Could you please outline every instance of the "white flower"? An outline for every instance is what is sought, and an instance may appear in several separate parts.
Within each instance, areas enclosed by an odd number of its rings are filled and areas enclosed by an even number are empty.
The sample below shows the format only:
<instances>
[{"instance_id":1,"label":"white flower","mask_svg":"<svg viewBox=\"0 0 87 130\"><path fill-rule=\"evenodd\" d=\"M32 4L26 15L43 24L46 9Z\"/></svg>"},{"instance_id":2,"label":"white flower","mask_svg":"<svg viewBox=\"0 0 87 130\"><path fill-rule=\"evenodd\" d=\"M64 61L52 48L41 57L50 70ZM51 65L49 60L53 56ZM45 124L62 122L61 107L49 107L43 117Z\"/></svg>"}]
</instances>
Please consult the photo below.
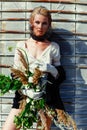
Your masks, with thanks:
<instances>
[{"instance_id":1,"label":"white flower","mask_svg":"<svg viewBox=\"0 0 87 130\"><path fill-rule=\"evenodd\" d=\"M40 86L38 84L36 87L36 92L40 91Z\"/></svg>"},{"instance_id":2,"label":"white flower","mask_svg":"<svg viewBox=\"0 0 87 130\"><path fill-rule=\"evenodd\" d=\"M23 86L22 84L21 89L26 88L29 86L26 84L24 85Z\"/></svg>"},{"instance_id":3,"label":"white flower","mask_svg":"<svg viewBox=\"0 0 87 130\"><path fill-rule=\"evenodd\" d=\"M15 91L9 90L9 93L14 94Z\"/></svg>"},{"instance_id":4,"label":"white flower","mask_svg":"<svg viewBox=\"0 0 87 130\"><path fill-rule=\"evenodd\" d=\"M29 103L30 101L29 97L28 99L27 97L26 102Z\"/></svg>"},{"instance_id":5,"label":"white flower","mask_svg":"<svg viewBox=\"0 0 87 130\"><path fill-rule=\"evenodd\" d=\"M35 97L34 96L34 90L32 89L27 89L26 93L28 97L29 96L31 98Z\"/></svg>"},{"instance_id":6,"label":"white flower","mask_svg":"<svg viewBox=\"0 0 87 130\"><path fill-rule=\"evenodd\" d=\"M29 83L33 83L33 77L29 77L28 81Z\"/></svg>"}]
</instances>

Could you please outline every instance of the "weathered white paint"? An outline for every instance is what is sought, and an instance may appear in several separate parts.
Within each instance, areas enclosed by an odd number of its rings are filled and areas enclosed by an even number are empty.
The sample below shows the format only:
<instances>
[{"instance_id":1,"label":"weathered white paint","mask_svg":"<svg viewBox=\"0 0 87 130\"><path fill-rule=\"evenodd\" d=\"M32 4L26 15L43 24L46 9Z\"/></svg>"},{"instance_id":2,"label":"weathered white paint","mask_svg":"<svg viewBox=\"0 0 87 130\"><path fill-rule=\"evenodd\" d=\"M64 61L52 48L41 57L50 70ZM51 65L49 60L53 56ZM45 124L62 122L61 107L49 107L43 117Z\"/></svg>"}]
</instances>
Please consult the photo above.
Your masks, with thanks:
<instances>
[{"instance_id":1,"label":"weathered white paint","mask_svg":"<svg viewBox=\"0 0 87 130\"><path fill-rule=\"evenodd\" d=\"M18 18L23 18L27 19L29 17L30 13L31 12L24 12L25 9L30 10L39 5L45 5L48 9L53 10L60 10L59 12L53 13L52 14L53 21L52 25L56 32L64 38L65 39L61 41L60 42L56 36L55 40L59 41L59 46L60 44L62 58L61 61L66 71L67 80L61 85L61 96L63 101L68 103L66 104L65 105L66 111L70 113L73 116L77 123L79 130L87 130L87 102L86 104L87 96L87 66L87 17L87 13L86 9L87 4L87 0L70 0L71 3L70 3L65 0L64 4L64 0L60 3L58 3L58 0L53 2L50 0L47 1L49 2L32 2L28 1L30 2L8 2L4 1L5 2L0 2L0 18L5 20L0 22L0 32L2 28L5 32L5 33L0 33L0 64L8 64L12 65L13 63L14 49L16 45L16 44L19 40L23 40L29 37L28 30L28 24L29 24L27 20L17 21L16 21ZM11 108L12 99L14 95L14 94L8 95L10 94L7 94L2 97L0 97L0 127L1 127L7 116ZM10 74L10 73L9 69L4 68L0 68L0 73ZM10 46L13 47L12 52L9 52L8 49ZM12 31L19 31L22 33L12 33ZM14 10L19 10L22 9L23 11L18 12ZM6 33L6 31L4 30L10 31L10 33ZM11 20L13 19L11 18L15 18L16 20Z\"/></svg>"}]
</instances>

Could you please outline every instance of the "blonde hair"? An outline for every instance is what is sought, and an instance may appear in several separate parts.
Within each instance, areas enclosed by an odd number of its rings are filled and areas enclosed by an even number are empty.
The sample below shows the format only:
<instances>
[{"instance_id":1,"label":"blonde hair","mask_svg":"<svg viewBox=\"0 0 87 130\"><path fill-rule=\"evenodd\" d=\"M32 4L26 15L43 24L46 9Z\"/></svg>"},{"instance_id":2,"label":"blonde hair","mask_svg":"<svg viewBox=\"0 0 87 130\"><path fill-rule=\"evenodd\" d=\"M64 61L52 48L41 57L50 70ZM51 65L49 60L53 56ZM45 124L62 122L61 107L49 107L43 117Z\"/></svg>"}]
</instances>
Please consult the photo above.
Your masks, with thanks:
<instances>
[{"instance_id":1,"label":"blonde hair","mask_svg":"<svg viewBox=\"0 0 87 130\"><path fill-rule=\"evenodd\" d=\"M40 14L44 16L48 17L49 25L50 28L51 26L51 21L52 21L50 12L49 11L46 7L40 6L35 8L34 9L32 12L30 16L30 19L29 20L31 25L32 25L34 18L36 14Z\"/></svg>"}]
</instances>

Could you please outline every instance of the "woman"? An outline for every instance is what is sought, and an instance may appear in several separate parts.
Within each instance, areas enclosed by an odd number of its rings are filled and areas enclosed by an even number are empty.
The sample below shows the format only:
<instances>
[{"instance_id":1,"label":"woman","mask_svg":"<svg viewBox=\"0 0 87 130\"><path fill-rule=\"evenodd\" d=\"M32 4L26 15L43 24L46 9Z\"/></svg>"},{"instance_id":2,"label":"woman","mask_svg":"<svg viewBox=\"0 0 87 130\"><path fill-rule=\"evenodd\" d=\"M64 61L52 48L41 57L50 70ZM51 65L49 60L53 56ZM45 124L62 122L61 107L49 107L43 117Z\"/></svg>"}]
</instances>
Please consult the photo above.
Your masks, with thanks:
<instances>
[{"instance_id":1,"label":"woman","mask_svg":"<svg viewBox=\"0 0 87 130\"><path fill-rule=\"evenodd\" d=\"M30 69L33 73L34 68L39 65L39 69L46 74L48 82L47 82L46 86L46 90L45 97L46 103L49 108L54 110L59 119L57 119L58 121L56 124L60 121L61 122L65 123L67 127L69 124L69 122L67 120L67 116L64 111L64 107L59 94L59 86L65 79L65 73L63 67L61 66L60 59L60 52L59 45L53 41L51 42L47 39L50 39L51 27L51 21L52 21L50 13L45 7L36 7L31 14L30 19L30 31L31 29L30 37L28 40L20 42L17 45L17 47L24 49L26 52L27 53L30 64ZM19 114L21 111L21 109L19 107L20 103L19 102L21 99L21 97L17 90L17 93L16 91L15 96L12 109L4 125L2 130L18 130L13 122L14 120L14 116ZM44 111L41 110L39 113L40 118L41 118L40 122L37 123L37 130L42 130L38 128L38 124L43 125L43 130L50 130L52 119L49 115L44 114ZM23 69L20 63L19 64L18 52L16 48L16 51L14 61L14 67L17 68L21 68L21 70Z\"/></svg>"}]
</instances>

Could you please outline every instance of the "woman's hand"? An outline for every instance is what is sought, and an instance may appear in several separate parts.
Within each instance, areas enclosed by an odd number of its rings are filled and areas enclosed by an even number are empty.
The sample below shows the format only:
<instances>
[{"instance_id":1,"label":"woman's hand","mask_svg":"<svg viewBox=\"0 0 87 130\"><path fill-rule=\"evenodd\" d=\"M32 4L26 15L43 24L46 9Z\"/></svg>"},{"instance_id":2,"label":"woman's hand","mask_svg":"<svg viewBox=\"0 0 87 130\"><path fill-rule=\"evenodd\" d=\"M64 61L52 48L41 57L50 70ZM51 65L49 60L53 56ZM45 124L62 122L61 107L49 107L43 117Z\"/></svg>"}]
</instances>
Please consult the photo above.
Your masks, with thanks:
<instances>
[{"instance_id":1,"label":"woman's hand","mask_svg":"<svg viewBox=\"0 0 87 130\"><path fill-rule=\"evenodd\" d=\"M35 71L33 70L38 67L42 72L46 72L51 73L51 74L55 79L58 75L58 72L55 66L54 66L50 64L38 61L34 61L36 62L31 66L31 70Z\"/></svg>"},{"instance_id":2,"label":"woman's hand","mask_svg":"<svg viewBox=\"0 0 87 130\"><path fill-rule=\"evenodd\" d=\"M44 63L39 63L38 65L40 70L43 72L47 72L52 74L52 76L56 78L58 74L58 72L56 68L54 68L56 67L50 64Z\"/></svg>"},{"instance_id":3,"label":"woman's hand","mask_svg":"<svg viewBox=\"0 0 87 130\"><path fill-rule=\"evenodd\" d=\"M45 92L43 91L38 91L36 92L32 89L25 88L21 90L23 94L29 97L30 98L37 100L42 98Z\"/></svg>"}]
</instances>

